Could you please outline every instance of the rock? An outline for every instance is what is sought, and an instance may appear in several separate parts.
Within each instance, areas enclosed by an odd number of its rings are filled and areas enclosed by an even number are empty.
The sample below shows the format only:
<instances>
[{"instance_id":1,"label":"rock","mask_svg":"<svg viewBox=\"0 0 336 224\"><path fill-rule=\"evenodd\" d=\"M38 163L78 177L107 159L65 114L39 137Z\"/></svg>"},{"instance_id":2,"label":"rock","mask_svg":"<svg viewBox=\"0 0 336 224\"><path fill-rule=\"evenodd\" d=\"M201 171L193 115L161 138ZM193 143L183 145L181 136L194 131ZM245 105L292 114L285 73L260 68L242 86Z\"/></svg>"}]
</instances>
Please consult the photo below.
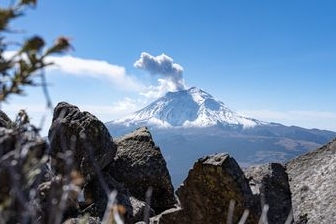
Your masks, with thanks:
<instances>
[{"instance_id":1,"label":"rock","mask_svg":"<svg viewBox=\"0 0 336 224\"><path fill-rule=\"evenodd\" d=\"M35 190L40 183L43 177L43 171L47 158L47 145L46 141L34 132L22 127L23 128L7 129L0 126L0 209L0 222L7 223L14 223L33 222L37 220L37 215L35 212L34 198Z\"/></svg>"},{"instance_id":2,"label":"rock","mask_svg":"<svg viewBox=\"0 0 336 224\"><path fill-rule=\"evenodd\" d=\"M116 151L116 147L113 142L113 140L104 124L94 116L88 112L81 112L77 107L65 102L60 102L54 110L52 124L48 136L50 141L51 155L53 161L52 166L58 173L66 173L69 169L69 164L72 164L71 157L74 161L75 169L79 170L86 180L88 180L92 177L96 176L98 172L108 165L114 158Z\"/></svg>"},{"instance_id":3,"label":"rock","mask_svg":"<svg viewBox=\"0 0 336 224\"><path fill-rule=\"evenodd\" d=\"M246 177L249 181L250 186L254 195L256 199L256 204L261 210L266 203L269 207L267 215L268 222L274 224L281 224L285 223L287 219L290 214L292 206L291 201L291 194L288 177L284 166L278 163L271 163L269 164L263 165L250 168L244 171Z\"/></svg>"},{"instance_id":4,"label":"rock","mask_svg":"<svg viewBox=\"0 0 336 224\"><path fill-rule=\"evenodd\" d=\"M151 186L152 189L151 203L151 208L153 208L157 214L165 210L173 207L176 202L176 199L174 195L174 191L169 173L164 159L159 148L155 144L150 133L147 128L143 127L138 129L131 133L126 135L115 141L117 145L117 153L115 161L109 169L112 176L118 181L124 184L126 188L128 188L131 194L142 201L146 201L146 193Z\"/></svg>"},{"instance_id":5,"label":"rock","mask_svg":"<svg viewBox=\"0 0 336 224\"><path fill-rule=\"evenodd\" d=\"M11 129L3 128L5 127L0 127L0 156L3 156L9 152L14 151L16 146L16 142L18 138L19 132Z\"/></svg>"},{"instance_id":6,"label":"rock","mask_svg":"<svg viewBox=\"0 0 336 224\"><path fill-rule=\"evenodd\" d=\"M52 178L48 181L46 181L40 184L37 189L37 198L39 206L39 219L41 223L58 223L65 220L69 218L73 218L77 217L80 213L80 209L79 204L77 199L79 193L79 189L75 189L75 185L72 185L72 189L67 193L69 194L64 194L65 185L69 187L69 183L66 183L67 178L64 178L60 175L59 175Z\"/></svg>"},{"instance_id":7,"label":"rock","mask_svg":"<svg viewBox=\"0 0 336 224\"><path fill-rule=\"evenodd\" d=\"M232 222L238 223L245 209L249 209L250 213L246 223L258 223L258 218L257 214L252 207L253 197L251 190L243 173L236 161L227 154L222 153L204 157L198 160L190 171L186 179L176 192L180 200L182 209L174 211L165 215L168 221L163 220L163 223L226 223L229 209L230 200L235 200L235 205Z\"/></svg>"},{"instance_id":8,"label":"rock","mask_svg":"<svg viewBox=\"0 0 336 224\"><path fill-rule=\"evenodd\" d=\"M318 149L289 161L286 165L287 170L290 182L290 186L292 193L292 199L294 218L295 223L336 223L336 193L335 189L336 181L336 139L326 145Z\"/></svg>"},{"instance_id":9,"label":"rock","mask_svg":"<svg viewBox=\"0 0 336 224\"><path fill-rule=\"evenodd\" d=\"M62 223L65 224L84 224L82 223L89 224L99 224L101 223L99 218L97 217L85 217L81 218L73 218L69 219Z\"/></svg>"},{"instance_id":10,"label":"rock","mask_svg":"<svg viewBox=\"0 0 336 224\"><path fill-rule=\"evenodd\" d=\"M84 195L85 201L93 204L86 209L81 213L88 213L92 216L98 217L102 219L106 210L108 202L108 195L112 190L116 190L117 192L115 208L117 209L123 218L125 223L134 223L143 220L145 210L149 206L144 202L140 201L131 195L125 187L114 179L107 173L103 173L100 177L103 180L99 180L99 177L92 179L84 188ZM150 216L154 215L154 211L149 210Z\"/></svg>"},{"instance_id":11,"label":"rock","mask_svg":"<svg viewBox=\"0 0 336 224\"><path fill-rule=\"evenodd\" d=\"M10 118L1 110L0 111L0 127L2 127L9 128L12 122Z\"/></svg>"}]
</instances>

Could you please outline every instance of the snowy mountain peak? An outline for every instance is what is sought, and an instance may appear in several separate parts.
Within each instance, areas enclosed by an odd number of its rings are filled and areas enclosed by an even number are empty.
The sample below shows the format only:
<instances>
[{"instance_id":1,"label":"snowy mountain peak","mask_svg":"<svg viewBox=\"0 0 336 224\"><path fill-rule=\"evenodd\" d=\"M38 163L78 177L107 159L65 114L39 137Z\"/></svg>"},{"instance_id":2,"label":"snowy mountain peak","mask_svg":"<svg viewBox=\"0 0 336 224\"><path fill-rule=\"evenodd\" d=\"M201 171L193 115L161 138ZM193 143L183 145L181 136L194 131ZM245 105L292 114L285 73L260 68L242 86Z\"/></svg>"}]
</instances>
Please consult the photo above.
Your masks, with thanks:
<instances>
[{"instance_id":1,"label":"snowy mountain peak","mask_svg":"<svg viewBox=\"0 0 336 224\"><path fill-rule=\"evenodd\" d=\"M198 104L202 104L206 99L213 98L211 95L196 87L193 87L186 91L192 96L192 97L194 101L198 103Z\"/></svg>"},{"instance_id":2,"label":"snowy mountain peak","mask_svg":"<svg viewBox=\"0 0 336 224\"><path fill-rule=\"evenodd\" d=\"M191 89L174 92L169 92L164 96L158 99L146 107L127 117L114 121L115 124L122 124L127 126L136 125L154 126L162 128L175 127L207 127L216 125L233 126L238 126L244 128L252 127L264 123L254 119L247 118L232 111L221 102L216 100L208 93L196 87L189 88Z\"/></svg>"}]
</instances>

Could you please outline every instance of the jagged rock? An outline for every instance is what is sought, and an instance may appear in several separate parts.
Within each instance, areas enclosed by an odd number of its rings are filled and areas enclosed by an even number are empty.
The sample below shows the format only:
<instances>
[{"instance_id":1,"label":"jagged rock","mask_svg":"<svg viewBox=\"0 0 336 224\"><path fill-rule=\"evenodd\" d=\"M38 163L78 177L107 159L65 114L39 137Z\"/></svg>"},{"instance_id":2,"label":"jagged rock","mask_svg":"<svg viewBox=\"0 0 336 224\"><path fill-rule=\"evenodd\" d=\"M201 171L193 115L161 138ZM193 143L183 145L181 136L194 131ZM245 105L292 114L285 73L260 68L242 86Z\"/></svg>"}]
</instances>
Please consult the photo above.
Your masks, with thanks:
<instances>
[{"instance_id":1,"label":"jagged rock","mask_svg":"<svg viewBox=\"0 0 336 224\"><path fill-rule=\"evenodd\" d=\"M155 144L150 133L147 128L143 127L138 129L131 133L126 135L115 141L117 145L117 155L114 162L109 169L112 176L118 181L124 184L128 188L132 195L141 200L146 202L146 193L151 186L153 190L151 198L151 208L153 208L157 214L165 210L173 207L176 201L170 175L163 157L159 148Z\"/></svg>"},{"instance_id":2,"label":"jagged rock","mask_svg":"<svg viewBox=\"0 0 336 224\"><path fill-rule=\"evenodd\" d=\"M326 145L318 149L289 161L286 165L287 170L290 182L290 186L292 193L292 199L294 218L295 223L323 223L327 224L336 222L336 193L335 189L336 183L336 139Z\"/></svg>"},{"instance_id":3,"label":"jagged rock","mask_svg":"<svg viewBox=\"0 0 336 224\"><path fill-rule=\"evenodd\" d=\"M10 118L1 110L0 111L0 127L2 127L9 128L9 127L12 122Z\"/></svg>"},{"instance_id":4,"label":"jagged rock","mask_svg":"<svg viewBox=\"0 0 336 224\"><path fill-rule=\"evenodd\" d=\"M69 158L73 158L75 167L78 170L84 175L86 180L88 180L109 164L115 155L116 149L113 140L104 124L94 116L88 112L82 112L75 106L64 102L58 104L54 110L52 124L48 134L51 150L51 156L53 160L52 166L55 168L56 172L65 173L69 170L69 164L73 164Z\"/></svg>"},{"instance_id":5,"label":"jagged rock","mask_svg":"<svg viewBox=\"0 0 336 224\"><path fill-rule=\"evenodd\" d=\"M270 207L267 214L268 222L274 224L281 224L285 223L287 219L290 214L292 206L291 201L291 194L288 177L284 166L278 163L269 163L271 164L260 165L262 166L251 167L244 171L246 177L249 181L250 186L252 191L255 196L256 200L256 204L260 209L264 208L265 203Z\"/></svg>"},{"instance_id":6,"label":"jagged rock","mask_svg":"<svg viewBox=\"0 0 336 224\"><path fill-rule=\"evenodd\" d=\"M145 209L149 207L146 203L137 199L131 195L128 191L123 185L119 183L107 173L103 172L100 176L93 179L84 187L84 195L85 201L93 204L83 211L83 213L88 213L92 216L103 218L108 202L108 193L113 190L117 191L116 201L117 201L116 205L119 212L122 216L125 223L134 223L143 220L144 214ZM148 209L149 215L153 216L154 212L152 210ZM101 180L98 178L102 178Z\"/></svg>"},{"instance_id":7,"label":"jagged rock","mask_svg":"<svg viewBox=\"0 0 336 224\"><path fill-rule=\"evenodd\" d=\"M258 216L252 207L253 197L251 190L243 173L236 161L227 154L222 153L204 157L198 160L190 171L187 178L176 192L180 200L182 209L166 214L160 219L160 223L226 223L229 209L230 200L235 200L235 206L233 216L233 223L237 223L240 219L245 209L249 209L250 213L246 223L258 223Z\"/></svg>"}]
</instances>

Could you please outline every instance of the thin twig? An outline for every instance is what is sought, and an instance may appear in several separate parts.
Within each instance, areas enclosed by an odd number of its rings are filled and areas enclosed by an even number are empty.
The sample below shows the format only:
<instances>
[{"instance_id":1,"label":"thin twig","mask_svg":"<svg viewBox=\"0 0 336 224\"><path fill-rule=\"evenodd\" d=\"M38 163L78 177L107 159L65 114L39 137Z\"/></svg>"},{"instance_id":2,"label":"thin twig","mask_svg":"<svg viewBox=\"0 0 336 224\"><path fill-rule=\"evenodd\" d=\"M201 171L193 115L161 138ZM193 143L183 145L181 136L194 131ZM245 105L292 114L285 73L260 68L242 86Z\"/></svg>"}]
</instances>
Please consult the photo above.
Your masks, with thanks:
<instances>
[{"instance_id":1,"label":"thin twig","mask_svg":"<svg viewBox=\"0 0 336 224\"><path fill-rule=\"evenodd\" d=\"M247 209L245 209L243 214L240 220L239 220L238 224L245 224L245 223L247 219L249 214L249 210Z\"/></svg>"},{"instance_id":2,"label":"thin twig","mask_svg":"<svg viewBox=\"0 0 336 224\"><path fill-rule=\"evenodd\" d=\"M293 220L293 209L291 209L289 214L285 222L285 224L291 224Z\"/></svg>"},{"instance_id":3,"label":"thin twig","mask_svg":"<svg viewBox=\"0 0 336 224\"><path fill-rule=\"evenodd\" d=\"M269 209L269 205L267 204L266 203L263 207L261 216L260 217L258 224L268 224L267 214Z\"/></svg>"},{"instance_id":4,"label":"thin twig","mask_svg":"<svg viewBox=\"0 0 336 224\"><path fill-rule=\"evenodd\" d=\"M113 206L115 202L117 194L117 191L113 190L108 197L108 203L103 217L102 224L107 224L111 223L110 220L111 215L113 208Z\"/></svg>"},{"instance_id":5,"label":"thin twig","mask_svg":"<svg viewBox=\"0 0 336 224\"><path fill-rule=\"evenodd\" d=\"M150 209L151 203L151 199L153 191L153 187L149 186L151 187L148 187L148 189L146 193L146 203L144 211L144 222L147 224L149 223Z\"/></svg>"},{"instance_id":6,"label":"thin twig","mask_svg":"<svg viewBox=\"0 0 336 224\"><path fill-rule=\"evenodd\" d=\"M232 224L234 214L235 204L235 200L231 199L229 203L228 213L227 218L227 222L225 223L229 224Z\"/></svg>"}]
</instances>

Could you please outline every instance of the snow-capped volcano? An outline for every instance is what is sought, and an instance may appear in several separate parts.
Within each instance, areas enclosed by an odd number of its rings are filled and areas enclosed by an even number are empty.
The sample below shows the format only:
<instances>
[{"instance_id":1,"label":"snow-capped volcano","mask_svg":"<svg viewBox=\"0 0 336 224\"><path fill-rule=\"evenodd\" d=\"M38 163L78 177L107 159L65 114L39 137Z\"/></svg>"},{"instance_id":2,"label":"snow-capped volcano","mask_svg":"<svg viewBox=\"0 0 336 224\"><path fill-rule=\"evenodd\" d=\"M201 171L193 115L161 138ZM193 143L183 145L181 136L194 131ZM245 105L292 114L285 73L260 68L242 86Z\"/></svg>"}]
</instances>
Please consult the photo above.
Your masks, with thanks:
<instances>
[{"instance_id":1,"label":"snow-capped volcano","mask_svg":"<svg viewBox=\"0 0 336 224\"><path fill-rule=\"evenodd\" d=\"M115 124L122 124L127 126L138 125L147 125L159 127L207 127L216 125L233 126L238 126L244 128L252 127L264 123L255 119L244 117L226 107L224 103L216 100L208 93L195 87L189 89L176 92L169 92L164 96L158 99L146 107L127 117L114 121Z\"/></svg>"},{"instance_id":2,"label":"snow-capped volcano","mask_svg":"<svg viewBox=\"0 0 336 224\"><path fill-rule=\"evenodd\" d=\"M325 143L336 136L335 132L313 129L312 130L294 126L286 126L281 124L264 122L254 119L245 117L231 110L223 103L214 99L211 95L204 91L194 87L187 90L175 92L169 92L146 107L125 118L105 123L108 129L113 137L118 137L130 132L141 126L147 126L150 130L156 143L160 148L167 161L167 165L170 171L174 185L180 184L187 175L190 168L197 159L210 154L221 152L228 152L240 163L245 165L260 164L272 162L283 162L308 150L316 148Z\"/></svg>"}]
</instances>

